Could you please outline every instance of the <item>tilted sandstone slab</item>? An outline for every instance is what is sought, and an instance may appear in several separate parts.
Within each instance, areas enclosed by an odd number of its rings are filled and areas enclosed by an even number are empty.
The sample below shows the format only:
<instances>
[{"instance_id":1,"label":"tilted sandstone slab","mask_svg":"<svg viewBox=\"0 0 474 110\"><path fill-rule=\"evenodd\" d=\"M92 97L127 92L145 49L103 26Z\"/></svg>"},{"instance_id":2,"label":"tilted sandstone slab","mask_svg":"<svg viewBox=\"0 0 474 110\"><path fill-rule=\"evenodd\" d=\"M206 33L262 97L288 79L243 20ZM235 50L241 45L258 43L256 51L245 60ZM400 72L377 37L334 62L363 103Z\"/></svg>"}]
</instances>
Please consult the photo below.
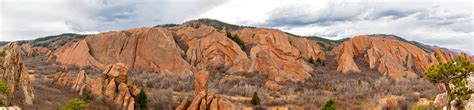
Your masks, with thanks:
<instances>
[{"instance_id":1,"label":"tilted sandstone slab","mask_svg":"<svg viewBox=\"0 0 474 110\"><path fill-rule=\"evenodd\" d=\"M331 53L335 55L338 64L336 70L344 73L353 72L362 72L358 66L355 61L355 58L363 58L369 65L370 69L376 69L383 74L390 77L397 79L404 77L417 77L416 72L424 72L430 64L430 55L426 53L421 49L415 46L405 42L394 39L385 38L379 37L377 35L367 36L364 35L360 36L356 36L347 41L343 43L339 46L333 49Z\"/></svg>"},{"instance_id":2,"label":"tilted sandstone slab","mask_svg":"<svg viewBox=\"0 0 474 110\"><path fill-rule=\"evenodd\" d=\"M315 42L311 42L306 40L302 38L295 38L283 32L277 30L269 29L243 29L235 32L238 36L246 45L252 47L249 54L250 60L240 62L240 64L236 64L234 67L229 69L228 72L232 73L244 71L245 72L251 72L255 70L260 73L268 76L270 80L277 81L285 81L289 80L296 81L300 81L310 76L310 72L314 69L304 61L306 60L313 59L324 59L324 54L319 48ZM300 43L302 44L295 44Z\"/></svg>"},{"instance_id":3,"label":"tilted sandstone slab","mask_svg":"<svg viewBox=\"0 0 474 110\"><path fill-rule=\"evenodd\" d=\"M186 27L182 27L175 33L180 37L180 41L185 43L188 48L186 52L187 60L193 65L199 68L215 68L222 67L227 68L233 65L242 60L248 59L246 53L233 41L231 39L227 38L225 33L216 31L215 29L206 25L202 25L198 28Z\"/></svg>"},{"instance_id":4,"label":"tilted sandstone slab","mask_svg":"<svg viewBox=\"0 0 474 110\"><path fill-rule=\"evenodd\" d=\"M165 29L161 28L139 28L122 31L118 31L106 32L86 37L85 39L65 46L59 49L55 53L57 59L56 61L62 64L70 64L80 66L80 67L89 66L95 67L101 69L106 69L108 64L122 63L130 69L133 70L137 70L150 71L159 73L167 71L175 73L190 73L190 65L181 57L184 52L182 52L175 42L171 33Z\"/></svg>"},{"instance_id":5,"label":"tilted sandstone slab","mask_svg":"<svg viewBox=\"0 0 474 110\"><path fill-rule=\"evenodd\" d=\"M22 44L21 47L21 51L22 49L21 53L23 56L27 56L29 57L41 55L47 55L50 51L49 49L42 47L32 47L30 44L26 43L27 44Z\"/></svg>"},{"instance_id":6,"label":"tilted sandstone slab","mask_svg":"<svg viewBox=\"0 0 474 110\"><path fill-rule=\"evenodd\" d=\"M22 102L28 105L34 104L33 103L33 101L35 97L34 91L30 80L28 71L24 65L22 61L21 54L21 47L16 44L17 43L12 42L2 47L0 47L0 68L1 80L7 84L9 88L9 94L12 94L16 92L20 92L23 96L19 99L18 97L9 97L7 101L10 101L15 102L15 100L21 100L20 102Z\"/></svg>"},{"instance_id":7,"label":"tilted sandstone slab","mask_svg":"<svg viewBox=\"0 0 474 110\"><path fill-rule=\"evenodd\" d=\"M446 62L452 60L454 60L454 56L450 53L445 51L440 48L435 48L434 56L437 57L439 57L442 62ZM435 61L437 60L432 60Z\"/></svg>"}]
</instances>

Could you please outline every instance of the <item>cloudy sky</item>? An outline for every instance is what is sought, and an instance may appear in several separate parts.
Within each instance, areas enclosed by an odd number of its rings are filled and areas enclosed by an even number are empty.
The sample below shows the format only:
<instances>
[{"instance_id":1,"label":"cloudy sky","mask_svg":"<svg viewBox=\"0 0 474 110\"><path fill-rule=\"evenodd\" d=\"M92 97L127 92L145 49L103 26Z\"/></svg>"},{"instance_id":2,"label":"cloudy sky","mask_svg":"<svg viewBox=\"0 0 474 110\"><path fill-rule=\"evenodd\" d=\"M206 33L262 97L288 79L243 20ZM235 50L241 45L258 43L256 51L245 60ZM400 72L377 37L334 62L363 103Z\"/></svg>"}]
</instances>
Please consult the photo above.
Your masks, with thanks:
<instances>
[{"instance_id":1,"label":"cloudy sky","mask_svg":"<svg viewBox=\"0 0 474 110\"><path fill-rule=\"evenodd\" d=\"M0 0L0 41L9 41L25 39L32 39L44 36L70 32L77 33L93 33L170 23L181 23L192 19L203 18L211 18L234 24L281 29L298 35L319 36L331 39L339 39L362 34L394 34L409 40L413 40L427 44L462 50L474 54L474 2L467 0L447 0L421 1L413 2L413 0L399 1L365 0L259 0Z\"/></svg>"}]
</instances>

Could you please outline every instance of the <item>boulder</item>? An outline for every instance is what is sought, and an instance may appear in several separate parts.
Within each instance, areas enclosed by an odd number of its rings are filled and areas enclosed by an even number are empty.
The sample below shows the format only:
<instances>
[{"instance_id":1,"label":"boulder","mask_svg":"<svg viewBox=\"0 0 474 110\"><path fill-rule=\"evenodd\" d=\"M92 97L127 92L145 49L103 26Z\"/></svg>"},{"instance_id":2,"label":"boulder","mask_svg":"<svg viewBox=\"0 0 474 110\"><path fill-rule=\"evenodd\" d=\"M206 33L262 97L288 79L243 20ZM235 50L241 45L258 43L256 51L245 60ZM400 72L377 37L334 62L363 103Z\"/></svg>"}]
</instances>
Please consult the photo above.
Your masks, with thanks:
<instances>
[{"instance_id":1,"label":"boulder","mask_svg":"<svg viewBox=\"0 0 474 110\"><path fill-rule=\"evenodd\" d=\"M105 71L104 70L103 74L107 75L107 78L112 79L110 78L114 79L116 84L125 83L127 83L128 79L128 69L125 65L121 63L116 63L118 64L110 65L109 65Z\"/></svg>"},{"instance_id":2,"label":"boulder","mask_svg":"<svg viewBox=\"0 0 474 110\"><path fill-rule=\"evenodd\" d=\"M187 109L190 104L189 97L185 97L182 101L177 107L176 110L186 110L186 107Z\"/></svg>"},{"instance_id":3,"label":"boulder","mask_svg":"<svg viewBox=\"0 0 474 110\"><path fill-rule=\"evenodd\" d=\"M448 101L447 97L447 93L441 93L443 94L438 94L435 99L433 103L435 107L443 107L447 105L447 99Z\"/></svg>"},{"instance_id":4,"label":"boulder","mask_svg":"<svg viewBox=\"0 0 474 110\"><path fill-rule=\"evenodd\" d=\"M117 87L115 82L113 78L112 81L111 79L105 88L104 92L103 92L105 97L109 99L113 99L116 95L116 89Z\"/></svg>"},{"instance_id":5,"label":"boulder","mask_svg":"<svg viewBox=\"0 0 474 110\"><path fill-rule=\"evenodd\" d=\"M114 100L115 100L115 104L119 105L123 105L124 102L124 98L125 100L126 96L130 96L130 93L126 84L124 83L120 83L118 86L118 91L117 95ZM128 99L127 100L128 102Z\"/></svg>"},{"instance_id":6,"label":"boulder","mask_svg":"<svg viewBox=\"0 0 474 110\"><path fill-rule=\"evenodd\" d=\"M74 81L72 88L73 90L78 91L81 89L81 88L85 83L87 77L87 73L83 70L81 70Z\"/></svg>"},{"instance_id":7,"label":"boulder","mask_svg":"<svg viewBox=\"0 0 474 110\"><path fill-rule=\"evenodd\" d=\"M187 109L188 110L199 110L201 104L199 103L201 103L203 98L204 98L207 93L203 91L201 92L197 95L196 94L193 100Z\"/></svg>"},{"instance_id":8,"label":"boulder","mask_svg":"<svg viewBox=\"0 0 474 110\"><path fill-rule=\"evenodd\" d=\"M129 89L131 94L131 95L135 97L139 95L140 91L140 90L137 86L133 85L132 86L131 85Z\"/></svg>"}]
</instances>

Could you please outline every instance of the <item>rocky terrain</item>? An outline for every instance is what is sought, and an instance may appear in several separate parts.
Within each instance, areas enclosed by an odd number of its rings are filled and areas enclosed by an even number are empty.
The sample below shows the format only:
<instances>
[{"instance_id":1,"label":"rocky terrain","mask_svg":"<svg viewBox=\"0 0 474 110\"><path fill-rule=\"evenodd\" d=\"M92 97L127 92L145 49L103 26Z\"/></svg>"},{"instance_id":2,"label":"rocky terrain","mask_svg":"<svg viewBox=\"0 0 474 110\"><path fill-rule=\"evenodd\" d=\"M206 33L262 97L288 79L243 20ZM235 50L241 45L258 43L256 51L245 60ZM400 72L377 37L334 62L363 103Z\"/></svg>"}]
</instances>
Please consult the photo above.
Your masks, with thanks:
<instances>
[{"instance_id":1,"label":"rocky terrain","mask_svg":"<svg viewBox=\"0 0 474 110\"><path fill-rule=\"evenodd\" d=\"M87 109L125 109L132 110L138 108L137 101L142 88L148 97L148 109L205 110L271 109L319 109L328 98L335 98L338 109L409 109L416 105L430 105L443 90L423 79L426 69L437 62L436 57L445 62L461 55L469 58L473 61L474 57L463 53L454 53L445 49L418 44L392 35L362 35L337 41L320 38L297 36L275 29L259 28L233 25L210 19L200 19L186 22L182 24L164 25L106 32L93 35L84 35L68 34L47 37L40 39L7 44L0 48L1 78L10 87L10 93L3 100L26 109L58 109L72 98L80 98L90 103ZM250 103L254 92L261 99L260 105L255 106Z\"/></svg>"}]
</instances>

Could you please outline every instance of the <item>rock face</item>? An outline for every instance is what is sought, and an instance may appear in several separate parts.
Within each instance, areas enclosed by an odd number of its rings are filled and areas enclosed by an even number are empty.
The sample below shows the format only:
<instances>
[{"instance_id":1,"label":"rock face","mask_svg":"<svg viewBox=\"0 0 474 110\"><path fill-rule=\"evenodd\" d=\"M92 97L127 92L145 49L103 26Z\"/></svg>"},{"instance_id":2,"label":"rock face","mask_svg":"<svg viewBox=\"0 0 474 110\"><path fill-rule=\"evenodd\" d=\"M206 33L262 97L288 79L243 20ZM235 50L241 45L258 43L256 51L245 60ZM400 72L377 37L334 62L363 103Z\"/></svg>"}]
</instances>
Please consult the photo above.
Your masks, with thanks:
<instances>
[{"instance_id":1,"label":"rock face","mask_svg":"<svg viewBox=\"0 0 474 110\"><path fill-rule=\"evenodd\" d=\"M450 53L446 52L440 48L435 48L434 56L435 56L439 57L442 62L446 62L452 60L454 60L454 56ZM435 61L437 60L432 60Z\"/></svg>"},{"instance_id":2,"label":"rock face","mask_svg":"<svg viewBox=\"0 0 474 110\"><path fill-rule=\"evenodd\" d=\"M35 97L33 88L30 83L29 75L28 71L25 67L22 62L21 55L21 47L19 46L15 43L10 43L2 47L0 47L0 68L1 80L7 84L10 89L9 94L12 94L16 92L20 92L23 96L19 96L22 98L18 100L18 97L10 97L9 96L8 101L20 101L28 105L34 104L33 103L33 101Z\"/></svg>"},{"instance_id":3,"label":"rock face","mask_svg":"<svg viewBox=\"0 0 474 110\"><path fill-rule=\"evenodd\" d=\"M303 80L308 77L313 68L305 62L305 60L314 59L325 59L324 54L319 48L319 46L314 42L309 41L303 38L298 38L292 37L283 32L277 30L267 29L243 29L235 32L241 40L245 43L246 47L251 48L249 54L251 60L245 60L240 62L233 67L227 71L231 73L240 72L250 72L257 71L268 76L270 80L277 81L286 81L288 80L299 81Z\"/></svg>"},{"instance_id":4,"label":"rock face","mask_svg":"<svg viewBox=\"0 0 474 110\"><path fill-rule=\"evenodd\" d=\"M104 96L106 100L112 101L117 105L116 107L130 110L134 110L134 101L136 97L140 91L136 86L131 84L128 80L128 68L124 64L118 63L113 65L109 65L100 78L94 79L89 78L84 70L80 71L76 78L71 77L67 73L63 72L58 72L53 78L53 84L66 87L70 85L73 90L79 91L79 94L82 95L83 91L88 91L96 96Z\"/></svg>"},{"instance_id":5,"label":"rock face","mask_svg":"<svg viewBox=\"0 0 474 110\"><path fill-rule=\"evenodd\" d=\"M362 72L358 66L355 61L356 58L363 58L369 65L370 69L377 69L381 73L392 78L397 79L405 77L411 78L417 76L414 72L424 72L430 64L430 55L426 53L421 49L415 46L405 42L399 40L380 37L384 35L363 35L361 36L356 36L347 41L343 43L339 46L333 49L331 53L335 55L338 64L336 70L344 73L353 72Z\"/></svg>"},{"instance_id":6,"label":"rock face","mask_svg":"<svg viewBox=\"0 0 474 110\"><path fill-rule=\"evenodd\" d=\"M177 110L208 110L206 109L215 110L235 110L239 109L233 104L227 101L226 100L212 94L208 93L207 88L208 90L208 79L209 75L207 71L202 70L194 73L195 78L194 82L195 82L194 88L195 90L195 94L194 98L190 103L189 98L185 97L176 109Z\"/></svg>"},{"instance_id":7,"label":"rock face","mask_svg":"<svg viewBox=\"0 0 474 110\"><path fill-rule=\"evenodd\" d=\"M128 83L128 69L124 64L118 63L113 65L109 65L107 69L103 72L103 76L101 80L103 82L99 83L104 85L102 85L103 88L99 90L104 90L101 92L94 92L97 93L103 93L104 96L109 100L110 100L114 101L117 106L118 104L118 108L130 108L131 103L134 103L135 97L134 99L135 95L131 92L132 88L137 88L132 85Z\"/></svg>"},{"instance_id":8,"label":"rock face","mask_svg":"<svg viewBox=\"0 0 474 110\"><path fill-rule=\"evenodd\" d=\"M117 31L101 33L96 35L89 36L75 43L71 43L55 51L56 61L62 64L70 64L80 66L80 67L89 66L95 67L100 69L104 69L110 64L121 63L133 70L142 70L151 71L159 73L166 71L169 71L175 73L190 73L190 65L181 57L183 53L175 42L172 33L162 28L139 28L122 31Z\"/></svg>"},{"instance_id":9,"label":"rock face","mask_svg":"<svg viewBox=\"0 0 474 110\"><path fill-rule=\"evenodd\" d=\"M180 39L188 48L186 52L187 59L190 63L196 67L201 68L215 68L222 67L227 68L238 62L242 60L248 59L245 53L235 42L230 39L226 37L225 33L219 32L213 28L206 25L202 25L197 29L190 27L182 27L176 32L177 36L180 36Z\"/></svg>"},{"instance_id":10,"label":"rock face","mask_svg":"<svg viewBox=\"0 0 474 110\"><path fill-rule=\"evenodd\" d=\"M50 50L46 48L42 47L32 47L30 44L26 43L27 44L22 44L21 47L21 51L22 49L21 54L24 56L30 57L35 56L42 55L46 55L51 52L50 51Z\"/></svg>"},{"instance_id":11,"label":"rock face","mask_svg":"<svg viewBox=\"0 0 474 110\"><path fill-rule=\"evenodd\" d=\"M441 93L443 94L438 94L435 99L433 103L434 105L434 106L438 107L442 107L447 105L447 99L448 101L447 97L447 93Z\"/></svg>"}]
</instances>

